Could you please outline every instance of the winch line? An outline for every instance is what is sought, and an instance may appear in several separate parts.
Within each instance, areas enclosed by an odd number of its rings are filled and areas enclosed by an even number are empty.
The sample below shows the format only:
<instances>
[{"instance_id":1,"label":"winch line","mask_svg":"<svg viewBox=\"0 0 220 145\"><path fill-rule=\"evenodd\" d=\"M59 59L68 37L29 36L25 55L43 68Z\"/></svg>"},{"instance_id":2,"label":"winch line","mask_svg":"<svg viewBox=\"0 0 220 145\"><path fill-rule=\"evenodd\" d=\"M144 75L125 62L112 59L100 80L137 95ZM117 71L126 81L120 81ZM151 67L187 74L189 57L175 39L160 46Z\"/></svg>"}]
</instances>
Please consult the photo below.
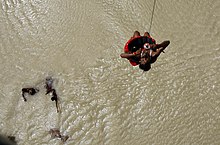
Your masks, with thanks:
<instances>
[{"instance_id":1,"label":"winch line","mask_svg":"<svg viewBox=\"0 0 220 145\"><path fill-rule=\"evenodd\" d=\"M154 13L156 2L156 0L154 0L154 3L152 13L150 24L149 33L150 33L153 20Z\"/></svg>"}]
</instances>

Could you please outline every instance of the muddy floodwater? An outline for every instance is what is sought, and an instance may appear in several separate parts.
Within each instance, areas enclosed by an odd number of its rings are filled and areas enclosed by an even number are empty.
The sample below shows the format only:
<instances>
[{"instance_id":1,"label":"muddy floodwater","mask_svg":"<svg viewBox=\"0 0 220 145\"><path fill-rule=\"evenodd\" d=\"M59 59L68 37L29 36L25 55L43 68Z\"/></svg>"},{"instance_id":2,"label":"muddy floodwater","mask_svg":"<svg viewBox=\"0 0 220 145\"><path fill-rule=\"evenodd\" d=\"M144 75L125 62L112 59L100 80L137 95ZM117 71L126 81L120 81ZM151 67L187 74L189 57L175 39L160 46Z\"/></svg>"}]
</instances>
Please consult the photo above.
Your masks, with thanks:
<instances>
[{"instance_id":1,"label":"muddy floodwater","mask_svg":"<svg viewBox=\"0 0 220 145\"><path fill-rule=\"evenodd\" d=\"M220 139L220 4L220 0L157 0L155 7L150 33L153 38L159 43L169 39L171 43L152 66L151 70L144 73L137 67L131 66L127 60L120 57L124 46L136 30L140 31L141 35L149 29L154 4L154 0L127 0L123 1L119 0L0 0L0 7L0 129L0 135L13 136L19 145L63 145L62 141L57 138L53 140L48 132L51 128L58 128L62 134L70 136L64 144L69 145L181 145L185 144L202 145L220 145ZM59 98L59 104L62 112L57 113L55 102L51 102L51 95L45 95L45 80L50 75L54 80L53 85ZM35 87L40 90L35 96L27 96L27 103L22 98L21 89L25 87Z\"/></svg>"}]
</instances>

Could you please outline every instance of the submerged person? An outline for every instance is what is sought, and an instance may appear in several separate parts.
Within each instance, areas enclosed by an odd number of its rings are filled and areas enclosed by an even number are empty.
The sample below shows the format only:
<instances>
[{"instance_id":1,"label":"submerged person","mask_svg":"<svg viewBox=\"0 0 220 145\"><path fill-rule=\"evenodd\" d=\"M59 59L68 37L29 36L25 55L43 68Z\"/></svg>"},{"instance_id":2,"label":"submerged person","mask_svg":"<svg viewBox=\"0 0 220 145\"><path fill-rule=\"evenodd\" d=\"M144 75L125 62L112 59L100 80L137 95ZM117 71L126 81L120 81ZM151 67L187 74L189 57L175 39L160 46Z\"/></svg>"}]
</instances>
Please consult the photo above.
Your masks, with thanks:
<instances>
[{"instance_id":1,"label":"submerged person","mask_svg":"<svg viewBox=\"0 0 220 145\"><path fill-rule=\"evenodd\" d=\"M62 138L60 139L64 142L70 137L68 135L64 136L65 135L61 135L60 130L55 128L54 129L50 129L49 133L51 134L51 138L53 139L54 138Z\"/></svg>"},{"instance_id":2,"label":"submerged person","mask_svg":"<svg viewBox=\"0 0 220 145\"><path fill-rule=\"evenodd\" d=\"M49 134L50 132L51 136L52 139L58 137L56 138L61 138L60 130L55 128L54 129L50 129Z\"/></svg>"},{"instance_id":3,"label":"submerged person","mask_svg":"<svg viewBox=\"0 0 220 145\"><path fill-rule=\"evenodd\" d=\"M24 101L27 101L26 97L25 99L25 94L31 95L35 95L38 91L39 93L39 90L35 88L22 88L22 94Z\"/></svg>"}]
</instances>

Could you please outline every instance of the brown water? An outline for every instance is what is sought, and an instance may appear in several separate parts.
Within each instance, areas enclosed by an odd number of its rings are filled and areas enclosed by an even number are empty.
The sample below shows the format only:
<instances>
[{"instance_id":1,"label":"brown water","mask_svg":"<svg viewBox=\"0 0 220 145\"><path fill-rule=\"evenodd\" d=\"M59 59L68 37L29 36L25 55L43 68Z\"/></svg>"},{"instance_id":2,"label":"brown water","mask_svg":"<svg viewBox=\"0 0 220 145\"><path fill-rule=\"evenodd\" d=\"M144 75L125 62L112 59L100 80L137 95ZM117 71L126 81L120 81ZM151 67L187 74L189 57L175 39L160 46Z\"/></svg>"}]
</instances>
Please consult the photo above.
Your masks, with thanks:
<instances>
[{"instance_id":1,"label":"brown water","mask_svg":"<svg viewBox=\"0 0 220 145\"><path fill-rule=\"evenodd\" d=\"M6 135L15 135L19 145L42 144L58 145L63 143L58 139L51 139L47 131L51 128L59 128L62 133L71 136L65 144L72 145L144 145L148 144L171 145L177 144L220 145L220 139L220 27L220 1L216 0L187 1L157 0L154 15L151 33L158 43L164 40L170 40L171 44L147 73L143 73L138 67L132 67L126 59L119 58L125 44L136 29L143 33L148 31L154 2L153 0L126 1L112 0L77 0L73 1L61 0L52 1L32 0L2 0L0 14L0 74L1 78L0 87L0 133ZM52 76L55 80L54 86L60 99L62 111L59 115L56 111L55 103L50 100L50 96L45 96L44 81L47 76ZM21 88L30 86L38 87L41 91L35 96L27 97L27 102L22 101Z\"/></svg>"}]
</instances>

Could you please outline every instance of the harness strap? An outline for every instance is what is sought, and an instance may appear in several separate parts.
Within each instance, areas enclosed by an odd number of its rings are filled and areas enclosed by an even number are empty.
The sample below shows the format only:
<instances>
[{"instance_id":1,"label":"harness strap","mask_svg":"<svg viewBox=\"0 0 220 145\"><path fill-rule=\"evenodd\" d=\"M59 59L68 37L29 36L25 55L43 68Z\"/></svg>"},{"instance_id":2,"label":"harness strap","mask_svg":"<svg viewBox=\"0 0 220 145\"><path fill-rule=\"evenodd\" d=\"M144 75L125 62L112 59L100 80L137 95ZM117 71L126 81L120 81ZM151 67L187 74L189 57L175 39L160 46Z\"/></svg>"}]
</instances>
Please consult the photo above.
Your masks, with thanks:
<instances>
[{"instance_id":1,"label":"harness strap","mask_svg":"<svg viewBox=\"0 0 220 145\"><path fill-rule=\"evenodd\" d=\"M150 55L149 53L150 57L151 58L153 50L150 48Z\"/></svg>"}]
</instances>

